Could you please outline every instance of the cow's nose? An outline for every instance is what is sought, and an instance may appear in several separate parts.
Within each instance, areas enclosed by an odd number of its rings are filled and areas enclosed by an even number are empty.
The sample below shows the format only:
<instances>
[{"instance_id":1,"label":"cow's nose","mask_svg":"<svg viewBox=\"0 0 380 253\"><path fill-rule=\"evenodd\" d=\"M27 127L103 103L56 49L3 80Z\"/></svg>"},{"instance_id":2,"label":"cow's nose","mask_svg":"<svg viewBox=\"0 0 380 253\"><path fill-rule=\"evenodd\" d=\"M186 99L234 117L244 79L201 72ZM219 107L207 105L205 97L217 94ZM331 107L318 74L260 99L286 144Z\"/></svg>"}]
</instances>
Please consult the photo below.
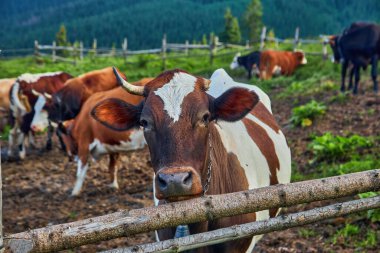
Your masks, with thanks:
<instances>
[{"instance_id":1,"label":"cow's nose","mask_svg":"<svg viewBox=\"0 0 380 253\"><path fill-rule=\"evenodd\" d=\"M161 193L162 194L166 197L174 196L189 195L192 189L193 179L192 173L191 171L189 172L184 172L162 173L158 173L157 175L157 179L158 187Z\"/></svg>"}]
</instances>

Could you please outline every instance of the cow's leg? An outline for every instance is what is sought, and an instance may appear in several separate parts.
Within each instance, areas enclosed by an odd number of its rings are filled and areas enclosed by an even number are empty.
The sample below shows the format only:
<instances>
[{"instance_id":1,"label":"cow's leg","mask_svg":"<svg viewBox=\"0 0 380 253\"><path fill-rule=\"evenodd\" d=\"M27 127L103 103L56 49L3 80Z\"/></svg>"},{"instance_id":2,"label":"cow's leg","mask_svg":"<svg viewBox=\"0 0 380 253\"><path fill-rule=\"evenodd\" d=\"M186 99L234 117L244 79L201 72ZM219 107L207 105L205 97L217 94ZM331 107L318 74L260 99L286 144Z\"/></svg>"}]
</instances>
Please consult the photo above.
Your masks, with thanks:
<instances>
[{"instance_id":1,"label":"cow's leg","mask_svg":"<svg viewBox=\"0 0 380 253\"><path fill-rule=\"evenodd\" d=\"M343 61L342 65L341 76L341 92L344 92L345 90L345 79L348 65L348 61Z\"/></svg>"},{"instance_id":2,"label":"cow's leg","mask_svg":"<svg viewBox=\"0 0 380 253\"><path fill-rule=\"evenodd\" d=\"M52 151L52 138L54 131L54 127L52 126L50 120L49 122L47 135L48 135L47 137L46 150L50 151L51 149Z\"/></svg>"},{"instance_id":3,"label":"cow's leg","mask_svg":"<svg viewBox=\"0 0 380 253\"><path fill-rule=\"evenodd\" d=\"M11 157L13 152L13 148L15 144L15 141L18 145L18 137L20 133L20 132L17 126L14 126L10 131L8 138L8 157Z\"/></svg>"},{"instance_id":4,"label":"cow's leg","mask_svg":"<svg viewBox=\"0 0 380 253\"><path fill-rule=\"evenodd\" d=\"M76 181L71 195L74 196L80 195L78 194L80 193L88 168L89 164L88 163L88 157L89 153L88 149L88 145L83 145L83 146L81 146L78 155L77 168ZM82 147L84 146L85 146L84 148Z\"/></svg>"},{"instance_id":5,"label":"cow's leg","mask_svg":"<svg viewBox=\"0 0 380 253\"><path fill-rule=\"evenodd\" d=\"M360 77L360 66L356 65L354 65L355 79L354 87L353 91L353 95L354 94L356 95L358 92L358 88Z\"/></svg>"},{"instance_id":6,"label":"cow's leg","mask_svg":"<svg viewBox=\"0 0 380 253\"><path fill-rule=\"evenodd\" d=\"M56 129L56 134L58 138L60 145L62 151L66 151L66 146L63 140L61 130L60 132L59 128Z\"/></svg>"},{"instance_id":7,"label":"cow's leg","mask_svg":"<svg viewBox=\"0 0 380 253\"><path fill-rule=\"evenodd\" d=\"M111 182L110 187L117 189L119 189L119 187L117 177L118 170L117 165L118 160L119 156L119 154L115 153L117 154L110 154L109 167L109 171L112 183Z\"/></svg>"},{"instance_id":8,"label":"cow's leg","mask_svg":"<svg viewBox=\"0 0 380 253\"><path fill-rule=\"evenodd\" d=\"M348 90L351 90L352 88L352 84L353 86L352 82L354 73L354 68L353 66L350 70L349 77L349 83Z\"/></svg>"},{"instance_id":9,"label":"cow's leg","mask_svg":"<svg viewBox=\"0 0 380 253\"><path fill-rule=\"evenodd\" d=\"M25 135L23 132L20 132L17 138L17 142L19 151L19 158L22 160L24 160L26 155L25 144L26 140Z\"/></svg>"},{"instance_id":10,"label":"cow's leg","mask_svg":"<svg viewBox=\"0 0 380 253\"><path fill-rule=\"evenodd\" d=\"M378 60L378 56L375 54L376 55L372 56L371 61L372 68L371 71L371 75L374 85L374 87L373 88L375 93L379 92L378 91L377 74L377 68Z\"/></svg>"}]
</instances>

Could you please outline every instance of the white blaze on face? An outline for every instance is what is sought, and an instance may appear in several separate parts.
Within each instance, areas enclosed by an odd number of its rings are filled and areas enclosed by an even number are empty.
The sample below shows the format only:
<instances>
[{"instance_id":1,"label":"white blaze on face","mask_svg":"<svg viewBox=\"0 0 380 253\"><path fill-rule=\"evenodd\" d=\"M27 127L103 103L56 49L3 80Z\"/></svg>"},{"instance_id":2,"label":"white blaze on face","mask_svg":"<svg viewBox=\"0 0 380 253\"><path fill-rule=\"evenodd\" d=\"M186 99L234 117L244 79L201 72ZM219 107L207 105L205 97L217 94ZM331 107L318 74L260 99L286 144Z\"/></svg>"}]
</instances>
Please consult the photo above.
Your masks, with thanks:
<instances>
[{"instance_id":1,"label":"white blaze on face","mask_svg":"<svg viewBox=\"0 0 380 253\"><path fill-rule=\"evenodd\" d=\"M233 59L232 63L230 64L230 68L231 70L235 69L239 67L238 59L239 55L235 55L235 57Z\"/></svg>"},{"instance_id":2,"label":"white blaze on face","mask_svg":"<svg viewBox=\"0 0 380 253\"><path fill-rule=\"evenodd\" d=\"M307 64L307 60L305 54L303 54L303 57L301 63L302 64L304 65Z\"/></svg>"},{"instance_id":3,"label":"white blaze on face","mask_svg":"<svg viewBox=\"0 0 380 253\"><path fill-rule=\"evenodd\" d=\"M195 85L197 79L193 76L182 72L179 72L174 74L174 75L170 82L167 83L163 86L155 91L154 93L161 98L164 104L164 109L167 113L169 117L173 119L174 122L178 121L179 117L181 113L181 106L185 97L190 93L194 91Z\"/></svg>"},{"instance_id":4,"label":"white blaze on face","mask_svg":"<svg viewBox=\"0 0 380 253\"><path fill-rule=\"evenodd\" d=\"M48 115L47 113L43 108L46 103L46 99L43 95L39 95L39 96L36 103L34 107L35 112L31 125L32 130L39 132L40 132L47 128L49 124L48 121Z\"/></svg>"}]
</instances>

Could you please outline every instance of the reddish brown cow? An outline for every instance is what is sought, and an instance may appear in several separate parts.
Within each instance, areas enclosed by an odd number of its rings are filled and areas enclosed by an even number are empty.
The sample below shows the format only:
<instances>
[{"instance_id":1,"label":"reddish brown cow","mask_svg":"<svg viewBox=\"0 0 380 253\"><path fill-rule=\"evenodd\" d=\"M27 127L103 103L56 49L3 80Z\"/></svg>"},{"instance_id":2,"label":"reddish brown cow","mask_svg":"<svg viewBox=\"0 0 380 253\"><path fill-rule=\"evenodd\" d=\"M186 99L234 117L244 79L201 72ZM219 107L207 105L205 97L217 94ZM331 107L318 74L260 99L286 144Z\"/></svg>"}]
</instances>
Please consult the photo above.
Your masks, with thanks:
<instances>
[{"instance_id":1,"label":"reddish brown cow","mask_svg":"<svg viewBox=\"0 0 380 253\"><path fill-rule=\"evenodd\" d=\"M143 132L137 128L121 132L109 129L101 124L90 116L91 109L100 101L109 98L117 98L130 104L137 105L142 101L142 97L127 93L120 87L114 89L94 94L86 101L77 117L73 120L66 121L61 127L63 140L64 140L69 157L73 156L77 156L78 161L77 174L77 179L71 195L79 195L88 167L88 162L90 155L96 160L105 155L109 154L110 158L109 165L109 171L112 182L111 187L118 188L116 163L120 152L125 152L143 148L145 145L145 140L143 136ZM135 83L135 85L142 86L152 80L152 78L146 78Z\"/></svg>"},{"instance_id":2,"label":"reddish brown cow","mask_svg":"<svg viewBox=\"0 0 380 253\"><path fill-rule=\"evenodd\" d=\"M14 141L16 141L19 148L19 155L22 160L25 156L25 152L24 141L25 135L28 135L31 129L31 125L35 112L35 107L38 97L32 92L34 90L40 93L53 93L63 87L65 82L72 77L72 76L64 72L57 72L53 73L33 74L24 74L18 77L14 84L12 86L9 95L10 99L11 119L12 130L9 136L9 147L8 154L11 155ZM48 139L47 148L51 149L51 137L53 129L50 127L48 134Z\"/></svg>"},{"instance_id":3,"label":"reddish brown cow","mask_svg":"<svg viewBox=\"0 0 380 253\"><path fill-rule=\"evenodd\" d=\"M92 71L72 79L66 82L65 87L52 95L52 100L47 102L45 108L48 112L49 120L57 123L72 119L78 115L83 104L91 95L97 92L110 90L119 86L118 85L111 67L110 67L99 70ZM124 74L120 74L124 77Z\"/></svg>"},{"instance_id":4,"label":"reddish brown cow","mask_svg":"<svg viewBox=\"0 0 380 253\"><path fill-rule=\"evenodd\" d=\"M15 82L16 78L11 78L7 79L0 79L0 132L2 132L3 131L5 126L8 122L9 115L8 115L10 107L9 92L13 83Z\"/></svg>"},{"instance_id":5,"label":"reddish brown cow","mask_svg":"<svg viewBox=\"0 0 380 253\"><path fill-rule=\"evenodd\" d=\"M113 98L100 102L91 114L103 124L113 129L123 131L140 124L144 129L144 135L149 147L153 169L155 173L154 182L155 203L160 204L193 198L208 194L220 194L241 191L290 181L291 164L290 151L285 138L270 111L268 100L262 104L261 99L268 96L258 88L234 82L221 68L213 73L211 81L191 75L181 70L175 70L164 72L144 87L134 86L121 79L125 88L130 92L144 97L144 102L136 106L129 105L122 101ZM273 217L279 212L275 209L188 225L192 234ZM223 253L251 252L255 243L261 236L255 236L195 250L194 252ZM157 239L170 239L174 237L175 228L159 230Z\"/></svg>"},{"instance_id":6,"label":"reddish brown cow","mask_svg":"<svg viewBox=\"0 0 380 253\"><path fill-rule=\"evenodd\" d=\"M295 51L297 52L280 51L276 51L269 50L261 52L259 70L260 68L260 78L264 80L271 79L273 75L279 74L287 76L292 75L298 66L302 64L306 64L307 62L306 58L303 52Z\"/></svg>"}]
</instances>

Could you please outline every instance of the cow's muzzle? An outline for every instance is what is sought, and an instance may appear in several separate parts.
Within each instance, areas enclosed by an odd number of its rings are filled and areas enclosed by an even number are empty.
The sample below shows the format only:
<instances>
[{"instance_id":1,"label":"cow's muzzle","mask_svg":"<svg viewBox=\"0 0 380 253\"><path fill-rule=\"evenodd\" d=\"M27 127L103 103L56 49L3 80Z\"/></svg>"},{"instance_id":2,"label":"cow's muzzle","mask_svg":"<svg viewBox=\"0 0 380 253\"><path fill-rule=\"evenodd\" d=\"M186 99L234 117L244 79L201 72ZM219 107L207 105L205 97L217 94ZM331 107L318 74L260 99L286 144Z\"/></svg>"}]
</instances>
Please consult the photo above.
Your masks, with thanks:
<instances>
[{"instance_id":1,"label":"cow's muzzle","mask_svg":"<svg viewBox=\"0 0 380 253\"><path fill-rule=\"evenodd\" d=\"M162 169L156 174L155 181L155 190L156 198L160 199L164 199L170 201L176 201L188 199L196 197L201 195L203 191L200 177L198 173L191 167L171 167Z\"/></svg>"}]
</instances>

